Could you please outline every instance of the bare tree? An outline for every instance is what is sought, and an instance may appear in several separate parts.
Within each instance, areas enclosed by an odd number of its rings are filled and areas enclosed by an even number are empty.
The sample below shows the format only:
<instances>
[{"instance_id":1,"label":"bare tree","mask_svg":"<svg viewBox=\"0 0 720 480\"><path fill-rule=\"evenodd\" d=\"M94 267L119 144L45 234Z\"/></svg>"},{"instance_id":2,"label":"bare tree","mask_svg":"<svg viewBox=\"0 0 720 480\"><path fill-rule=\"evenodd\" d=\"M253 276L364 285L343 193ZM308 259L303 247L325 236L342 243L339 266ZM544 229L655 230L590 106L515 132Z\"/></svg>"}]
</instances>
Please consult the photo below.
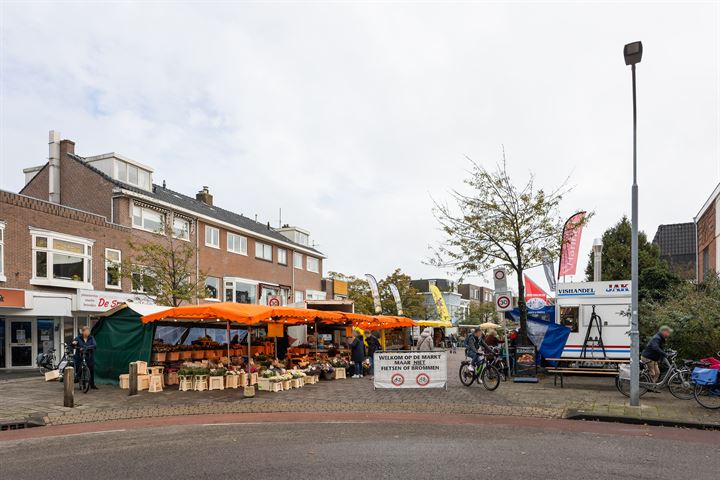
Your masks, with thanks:
<instances>
[{"instance_id":1,"label":"bare tree","mask_svg":"<svg viewBox=\"0 0 720 480\"><path fill-rule=\"evenodd\" d=\"M471 193L465 194L453 189L451 193L456 205L452 208L446 204L435 202L434 213L447 239L435 248L432 264L443 267L451 267L462 274L480 274L496 266L507 266L516 274L517 282L521 337L526 342L527 334L527 307L525 302L524 271L542 262L544 248L554 256L559 254L562 238L563 221L559 213L559 205L564 195L570 190L566 181L552 191L536 188L533 174L523 187L516 187L512 182L508 173L504 151L502 161L492 172L469 158L472 166L464 183L470 187Z\"/></svg>"}]
</instances>

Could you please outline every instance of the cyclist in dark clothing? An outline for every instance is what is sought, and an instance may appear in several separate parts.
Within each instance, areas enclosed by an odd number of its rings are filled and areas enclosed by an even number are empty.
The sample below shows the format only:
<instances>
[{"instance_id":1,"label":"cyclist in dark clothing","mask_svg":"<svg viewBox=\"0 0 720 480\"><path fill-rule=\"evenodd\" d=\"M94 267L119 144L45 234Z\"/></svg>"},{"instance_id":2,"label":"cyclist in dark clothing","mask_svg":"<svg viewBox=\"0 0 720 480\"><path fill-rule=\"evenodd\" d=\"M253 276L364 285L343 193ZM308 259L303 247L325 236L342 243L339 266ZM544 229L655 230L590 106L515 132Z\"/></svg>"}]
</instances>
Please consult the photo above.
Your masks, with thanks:
<instances>
[{"instance_id":1,"label":"cyclist in dark clothing","mask_svg":"<svg viewBox=\"0 0 720 480\"><path fill-rule=\"evenodd\" d=\"M641 361L647 365L649 374L654 382L657 382L660 375L660 369L658 363L667 357L667 353L664 351L666 340L672 332L671 328L667 326L661 326L658 332L650 340L641 354Z\"/></svg>"},{"instance_id":2,"label":"cyclist in dark clothing","mask_svg":"<svg viewBox=\"0 0 720 480\"><path fill-rule=\"evenodd\" d=\"M473 365L477 365L482 362L483 357L482 352L488 350L488 348L481 336L483 332L479 327L472 332L472 334L467 336L465 340L465 352L466 356L471 358Z\"/></svg>"},{"instance_id":3,"label":"cyclist in dark clothing","mask_svg":"<svg viewBox=\"0 0 720 480\"><path fill-rule=\"evenodd\" d=\"M90 388L97 389L94 380L94 352L96 348L96 343L94 337L90 335L90 328L86 326L82 328L82 332L72 343L75 348L74 362L75 372L75 381L78 382L80 377L82 361L82 352L85 351L85 360L90 373Z\"/></svg>"}]
</instances>

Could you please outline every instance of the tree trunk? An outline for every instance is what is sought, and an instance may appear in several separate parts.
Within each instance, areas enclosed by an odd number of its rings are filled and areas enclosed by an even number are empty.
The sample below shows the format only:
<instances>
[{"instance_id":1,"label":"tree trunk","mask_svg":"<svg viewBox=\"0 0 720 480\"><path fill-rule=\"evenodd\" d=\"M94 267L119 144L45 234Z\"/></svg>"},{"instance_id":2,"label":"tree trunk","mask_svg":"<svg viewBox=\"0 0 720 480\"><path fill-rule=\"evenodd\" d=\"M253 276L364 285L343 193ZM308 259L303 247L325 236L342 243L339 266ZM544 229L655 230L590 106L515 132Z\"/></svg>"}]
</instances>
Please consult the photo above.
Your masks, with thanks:
<instances>
[{"instance_id":1,"label":"tree trunk","mask_svg":"<svg viewBox=\"0 0 720 480\"><path fill-rule=\"evenodd\" d=\"M525 300L525 291L523 273L522 267L520 267L516 270L518 286L518 307L520 315L520 325L519 340L521 345L529 345L527 334L527 320L528 312Z\"/></svg>"}]
</instances>

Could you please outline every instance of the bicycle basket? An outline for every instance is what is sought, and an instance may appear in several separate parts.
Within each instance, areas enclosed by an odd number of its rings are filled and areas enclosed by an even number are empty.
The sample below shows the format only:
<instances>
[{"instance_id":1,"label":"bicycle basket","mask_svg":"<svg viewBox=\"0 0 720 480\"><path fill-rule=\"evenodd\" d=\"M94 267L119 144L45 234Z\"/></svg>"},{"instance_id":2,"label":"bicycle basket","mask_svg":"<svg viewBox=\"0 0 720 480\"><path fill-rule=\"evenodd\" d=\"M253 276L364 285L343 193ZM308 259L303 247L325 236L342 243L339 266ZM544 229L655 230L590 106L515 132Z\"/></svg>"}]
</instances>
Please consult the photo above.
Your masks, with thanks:
<instances>
[{"instance_id":1,"label":"bicycle basket","mask_svg":"<svg viewBox=\"0 0 720 480\"><path fill-rule=\"evenodd\" d=\"M718 383L718 370L713 369L701 368L694 368L692 374L692 379L693 383L700 385L713 385Z\"/></svg>"}]
</instances>

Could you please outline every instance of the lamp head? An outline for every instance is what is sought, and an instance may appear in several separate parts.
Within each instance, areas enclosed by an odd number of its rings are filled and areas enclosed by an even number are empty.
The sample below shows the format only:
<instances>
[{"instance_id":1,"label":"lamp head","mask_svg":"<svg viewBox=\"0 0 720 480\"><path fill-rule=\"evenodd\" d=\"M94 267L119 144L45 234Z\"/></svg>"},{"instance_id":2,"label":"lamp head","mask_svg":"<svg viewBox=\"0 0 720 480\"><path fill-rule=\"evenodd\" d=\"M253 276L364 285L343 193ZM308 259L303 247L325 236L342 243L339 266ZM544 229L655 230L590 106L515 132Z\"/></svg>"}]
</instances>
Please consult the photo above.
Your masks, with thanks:
<instances>
[{"instance_id":1,"label":"lamp head","mask_svg":"<svg viewBox=\"0 0 720 480\"><path fill-rule=\"evenodd\" d=\"M642 42L638 41L632 43L626 44L624 48L624 57L626 65L634 65L641 62L643 50Z\"/></svg>"}]
</instances>

